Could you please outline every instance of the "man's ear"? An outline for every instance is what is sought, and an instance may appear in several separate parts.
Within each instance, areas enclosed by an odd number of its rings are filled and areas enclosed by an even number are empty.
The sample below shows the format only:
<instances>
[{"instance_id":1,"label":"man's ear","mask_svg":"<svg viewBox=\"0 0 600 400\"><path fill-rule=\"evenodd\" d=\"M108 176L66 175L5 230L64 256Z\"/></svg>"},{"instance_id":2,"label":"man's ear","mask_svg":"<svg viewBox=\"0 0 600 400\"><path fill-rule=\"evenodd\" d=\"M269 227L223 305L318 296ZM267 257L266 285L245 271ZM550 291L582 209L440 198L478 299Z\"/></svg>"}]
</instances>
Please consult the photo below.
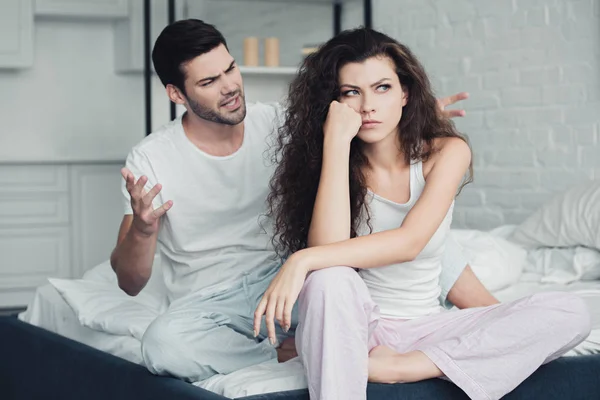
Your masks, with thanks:
<instances>
[{"instance_id":1,"label":"man's ear","mask_svg":"<svg viewBox=\"0 0 600 400\"><path fill-rule=\"evenodd\" d=\"M175 103L177 104L181 104L182 105L186 103L186 98L185 96L180 89L175 86L171 84L167 84L166 89L167 94L170 100Z\"/></svg>"}]
</instances>

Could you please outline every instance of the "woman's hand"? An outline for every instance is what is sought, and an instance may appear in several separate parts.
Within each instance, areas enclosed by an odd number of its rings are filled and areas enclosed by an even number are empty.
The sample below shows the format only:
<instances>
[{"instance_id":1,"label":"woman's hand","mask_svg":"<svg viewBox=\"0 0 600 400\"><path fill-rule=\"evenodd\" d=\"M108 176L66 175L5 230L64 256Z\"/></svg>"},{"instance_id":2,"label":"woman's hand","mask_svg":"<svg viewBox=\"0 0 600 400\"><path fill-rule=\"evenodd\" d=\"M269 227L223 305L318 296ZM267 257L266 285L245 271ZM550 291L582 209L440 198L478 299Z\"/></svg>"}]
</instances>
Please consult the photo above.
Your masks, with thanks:
<instances>
[{"instance_id":1,"label":"woman's hand","mask_svg":"<svg viewBox=\"0 0 600 400\"><path fill-rule=\"evenodd\" d=\"M343 138L350 142L358 133L362 125L362 119L361 115L349 106L334 100L330 104L326 121L323 130L325 138Z\"/></svg>"},{"instance_id":2,"label":"woman's hand","mask_svg":"<svg viewBox=\"0 0 600 400\"><path fill-rule=\"evenodd\" d=\"M307 264L304 260L300 251L292 255L288 259L283 265L265 292L254 314L254 335L257 336L260 331L262 316L265 315L265 320L270 341L273 346L276 342L276 333L274 320L276 319L285 332L289 330L291 323L291 312L304 283L309 270Z\"/></svg>"}]
</instances>

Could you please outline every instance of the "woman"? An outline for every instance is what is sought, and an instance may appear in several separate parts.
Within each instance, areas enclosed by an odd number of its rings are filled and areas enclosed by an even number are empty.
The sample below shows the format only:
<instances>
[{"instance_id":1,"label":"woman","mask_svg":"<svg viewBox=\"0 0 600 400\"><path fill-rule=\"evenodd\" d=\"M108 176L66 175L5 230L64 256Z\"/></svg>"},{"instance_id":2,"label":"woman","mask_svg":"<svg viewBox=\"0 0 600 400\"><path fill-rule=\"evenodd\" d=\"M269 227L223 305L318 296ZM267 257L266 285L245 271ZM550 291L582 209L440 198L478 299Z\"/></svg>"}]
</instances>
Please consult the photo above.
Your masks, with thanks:
<instances>
[{"instance_id":1,"label":"woman","mask_svg":"<svg viewBox=\"0 0 600 400\"><path fill-rule=\"evenodd\" d=\"M290 310L300 293L299 318L295 342L306 371L311 399L365 399L367 381L388 383L417 381L437 377L447 377L474 399L496 399L511 391L542 364L558 357L580 343L589 333L589 315L582 300L571 294L541 293L515 302L459 311L443 312L438 300L441 257L452 218L453 202L466 174L471 177L471 153L468 145L449 120L440 116L426 73L409 49L381 33L361 27L336 36L304 61L299 75L291 85L286 122L280 133L281 162L272 183L271 203L281 250L292 253L270 286L254 314L257 328L264 313L271 337L275 318L285 329L290 326Z\"/></svg>"}]
</instances>

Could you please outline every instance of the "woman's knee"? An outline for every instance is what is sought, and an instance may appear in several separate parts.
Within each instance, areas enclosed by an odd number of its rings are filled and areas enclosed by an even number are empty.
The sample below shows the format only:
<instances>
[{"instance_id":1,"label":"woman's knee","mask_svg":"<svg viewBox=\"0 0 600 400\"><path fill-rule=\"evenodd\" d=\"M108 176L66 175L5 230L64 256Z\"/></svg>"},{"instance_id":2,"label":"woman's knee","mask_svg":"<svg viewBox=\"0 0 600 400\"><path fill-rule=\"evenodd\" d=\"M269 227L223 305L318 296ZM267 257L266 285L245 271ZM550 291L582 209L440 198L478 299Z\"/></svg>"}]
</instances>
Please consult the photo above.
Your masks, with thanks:
<instances>
[{"instance_id":1,"label":"woman's knee","mask_svg":"<svg viewBox=\"0 0 600 400\"><path fill-rule=\"evenodd\" d=\"M353 268L342 266L336 266L312 272L306 279L303 289L304 294L312 293L335 294L347 291L354 291L362 285L364 287L364 282Z\"/></svg>"}]
</instances>

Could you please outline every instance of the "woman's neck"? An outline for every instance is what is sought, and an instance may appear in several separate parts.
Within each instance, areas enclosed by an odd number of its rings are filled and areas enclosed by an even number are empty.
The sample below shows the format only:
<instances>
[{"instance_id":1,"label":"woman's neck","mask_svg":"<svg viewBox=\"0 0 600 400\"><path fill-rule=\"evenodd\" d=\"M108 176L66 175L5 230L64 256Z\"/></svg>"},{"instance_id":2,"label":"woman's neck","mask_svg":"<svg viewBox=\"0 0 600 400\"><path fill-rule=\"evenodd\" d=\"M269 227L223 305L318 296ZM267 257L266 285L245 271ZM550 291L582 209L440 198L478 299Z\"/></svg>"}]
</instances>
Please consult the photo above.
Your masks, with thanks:
<instances>
[{"instance_id":1,"label":"woman's neck","mask_svg":"<svg viewBox=\"0 0 600 400\"><path fill-rule=\"evenodd\" d=\"M395 170L404 168L405 166L404 158L400 143L396 134L393 134L381 141L373 144L368 144L364 146L364 153L369 162L370 169L377 170L383 170L391 172Z\"/></svg>"}]
</instances>

